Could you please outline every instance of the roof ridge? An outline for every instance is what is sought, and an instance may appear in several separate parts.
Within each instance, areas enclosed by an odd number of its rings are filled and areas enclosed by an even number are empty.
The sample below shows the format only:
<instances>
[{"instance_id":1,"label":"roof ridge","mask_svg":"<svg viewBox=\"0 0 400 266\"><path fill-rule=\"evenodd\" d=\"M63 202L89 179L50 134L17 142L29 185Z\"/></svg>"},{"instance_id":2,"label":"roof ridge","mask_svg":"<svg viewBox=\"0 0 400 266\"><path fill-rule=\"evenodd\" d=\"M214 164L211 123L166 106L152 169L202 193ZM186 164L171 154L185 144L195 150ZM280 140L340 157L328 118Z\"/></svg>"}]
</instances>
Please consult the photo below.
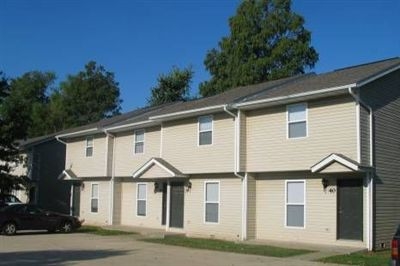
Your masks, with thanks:
<instances>
[{"instance_id":1,"label":"roof ridge","mask_svg":"<svg viewBox=\"0 0 400 266\"><path fill-rule=\"evenodd\" d=\"M389 58L376 61L365 63L355 65L341 68L334 69L333 71L329 71L331 72L335 72L349 69L359 67L375 64L380 63L397 59L400 59L400 57L391 57L393 58ZM325 72L328 73L330 72ZM325 73L320 73L323 74Z\"/></svg>"},{"instance_id":2,"label":"roof ridge","mask_svg":"<svg viewBox=\"0 0 400 266\"><path fill-rule=\"evenodd\" d=\"M287 80L286 81L276 85L275 86L273 85L261 90L254 93L243 96L238 98L233 101L234 104L244 101L246 101L257 96L262 94L269 90L278 89L283 86L296 81L307 78L311 76L315 76L318 75L314 72L310 72L310 73L296 75L291 77Z\"/></svg>"}]
</instances>

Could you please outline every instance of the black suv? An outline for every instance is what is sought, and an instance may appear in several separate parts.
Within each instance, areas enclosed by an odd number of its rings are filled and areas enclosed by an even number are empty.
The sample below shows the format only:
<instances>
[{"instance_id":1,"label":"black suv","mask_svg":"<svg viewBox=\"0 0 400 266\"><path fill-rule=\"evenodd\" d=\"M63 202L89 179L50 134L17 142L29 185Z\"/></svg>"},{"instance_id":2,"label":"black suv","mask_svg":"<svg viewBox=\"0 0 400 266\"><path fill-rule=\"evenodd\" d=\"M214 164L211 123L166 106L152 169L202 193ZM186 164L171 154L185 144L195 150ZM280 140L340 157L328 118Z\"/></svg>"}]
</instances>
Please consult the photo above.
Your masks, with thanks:
<instances>
[{"instance_id":1,"label":"black suv","mask_svg":"<svg viewBox=\"0 0 400 266\"><path fill-rule=\"evenodd\" d=\"M6 206L14 204L22 203L21 202L16 196L7 194L0 194L0 208Z\"/></svg>"},{"instance_id":2,"label":"black suv","mask_svg":"<svg viewBox=\"0 0 400 266\"><path fill-rule=\"evenodd\" d=\"M392 266L400 266L400 225L399 225L394 236L393 237L391 244L391 250Z\"/></svg>"}]
</instances>

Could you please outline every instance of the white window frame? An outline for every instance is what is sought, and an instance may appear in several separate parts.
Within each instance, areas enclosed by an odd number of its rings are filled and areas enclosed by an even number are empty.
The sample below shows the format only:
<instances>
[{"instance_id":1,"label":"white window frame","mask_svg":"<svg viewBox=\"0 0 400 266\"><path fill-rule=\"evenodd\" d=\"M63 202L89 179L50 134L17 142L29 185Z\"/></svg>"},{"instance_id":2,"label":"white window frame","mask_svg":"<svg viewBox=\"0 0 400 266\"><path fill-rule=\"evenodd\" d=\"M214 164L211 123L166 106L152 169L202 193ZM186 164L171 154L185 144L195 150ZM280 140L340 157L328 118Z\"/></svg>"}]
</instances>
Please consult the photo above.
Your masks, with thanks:
<instances>
[{"instance_id":1,"label":"white window frame","mask_svg":"<svg viewBox=\"0 0 400 266\"><path fill-rule=\"evenodd\" d=\"M136 188L136 217L147 217L148 211L147 196L148 192L148 188L147 183L137 183ZM140 201L144 201L145 203L145 215L139 215L138 212L138 202ZM139 187L140 185L144 185L145 187L145 193L146 191L145 198L143 199L139 199Z\"/></svg>"},{"instance_id":2,"label":"white window frame","mask_svg":"<svg viewBox=\"0 0 400 266\"><path fill-rule=\"evenodd\" d=\"M206 224L219 224L220 222L220 201L221 197L220 192L220 181L218 180L210 180L208 181L204 181L204 199L203 218L203 222ZM206 211L207 203L217 203L218 205L218 222L212 222L206 221ZM218 201L207 201L207 184L218 184Z\"/></svg>"},{"instance_id":3,"label":"white window frame","mask_svg":"<svg viewBox=\"0 0 400 266\"><path fill-rule=\"evenodd\" d=\"M92 136L88 136L87 138L86 136L85 143L85 157L88 158L92 158L94 154L94 137ZM88 148L92 148L92 155L90 156L87 155L87 152ZM90 147L88 144L88 140L91 139L92 139L92 144Z\"/></svg>"},{"instance_id":4,"label":"white window frame","mask_svg":"<svg viewBox=\"0 0 400 266\"><path fill-rule=\"evenodd\" d=\"M290 140L296 139L300 139L307 138L308 136L308 103L306 102L300 102L302 103L291 104L286 106L286 133L287 131L286 138L288 139L292 139ZM290 137L289 134L289 126L291 123L295 123L297 122L305 122L306 124L306 135L301 137ZM305 108L305 119L303 120L298 120L290 121L289 118L289 108L294 106L304 106Z\"/></svg>"},{"instance_id":5,"label":"white window frame","mask_svg":"<svg viewBox=\"0 0 400 266\"><path fill-rule=\"evenodd\" d=\"M90 213L93 214L98 214L99 212L99 202L100 202L99 198L100 192L99 187L100 189L99 183L91 183L90 185L91 189L90 194ZM93 199L97 199L97 212L93 212L92 209L92 201ZM93 185L97 185L97 193L98 193L97 197L93 197Z\"/></svg>"},{"instance_id":6,"label":"white window frame","mask_svg":"<svg viewBox=\"0 0 400 266\"><path fill-rule=\"evenodd\" d=\"M290 180L285 180L285 192L284 219L284 227L290 229L305 229L306 227L306 201L306 180L304 179L292 179ZM304 218L303 226L288 226L287 223L287 207L288 205L292 206L296 205L297 206L304 206L303 210L304 212L303 216ZM304 184L303 199L303 204L295 203L288 203L287 198L288 200L288 183L298 183L301 182Z\"/></svg>"},{"instance_id":7,"label":"white window frame","mask_svg":"<svg viewBox=\"0 0 400 266\"><path fill-rule=\"evenodd\" d=\"M214 133L213 135L214 129L214 119L213 115L205 115L203 116L199 116L198 119L198 129L197 142L197 146L199 147L208 146L212 146L214 143ZM200 128L200 122L201 118L204 118L207 117L211 118L211 130L206 130L201 131ZM211 143L209 144L200 144L200 133L206 132L210 132L211 131Z\"/></svg>"},{"instance_id":8,"label":"white window frame","mask_svg":"<svg viewBox=\"0 0 400 266\"><path fill-rule=\"evenodd\" d=\"M134 131L134 142L133 153L134 155L138 155L145 154L145 129L139 129ZM136 144L138 143L143 143L143 152L139 153L136 153ZM143 133L143 141L136 141L136 137L138 134L139 133Z\"/></svg>"}]
</instances>

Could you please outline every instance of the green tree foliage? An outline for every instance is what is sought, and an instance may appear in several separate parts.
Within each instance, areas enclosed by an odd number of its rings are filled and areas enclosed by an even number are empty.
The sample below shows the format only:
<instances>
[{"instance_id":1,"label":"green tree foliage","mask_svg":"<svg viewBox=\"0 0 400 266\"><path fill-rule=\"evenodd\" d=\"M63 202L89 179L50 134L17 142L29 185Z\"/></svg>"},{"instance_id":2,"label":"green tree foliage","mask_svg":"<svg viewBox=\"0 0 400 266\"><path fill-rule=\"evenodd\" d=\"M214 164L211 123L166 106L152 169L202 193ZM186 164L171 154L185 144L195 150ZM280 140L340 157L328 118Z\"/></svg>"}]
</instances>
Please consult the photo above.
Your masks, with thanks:
<instances>
[{"instance_id":1,"label":"green tree foliage","mask_svg":"<svg viewBox=\"0 0 400 266\"><path fill-rule=\"evenodd\" d=\"M49 124L55 129L59 130L75 126L78 126L97 121L103 118L110 117L119 113L121 108L120 106L121 102L120 97L119 84L115 81L114 74L105 70L105 68L93 61L91 61L85 65L85 69L74 75L70 75L65 82L61 83L59 90L51 95L49 108L51 115Z\"/></svg>"},{"instance_id":2,"label":"green tree foliage","mask_svg":"<svg viewBox=\"0 0 400 266\"><path fill-rule=\"evenodd\" d=\"M311 40L311 33L304 28L304 18L291 11L291 0L245 0L240 5L235 16L229 19L230 36L222 38L217 49L210 50L207 54L204 63L211 75L211 79L200 84L200 95L205 96L213 95L234 87L287 77L305 72L307 68L313 68L318 59L318 54L310 44Z\"/></svg>"},{"instance_id":3,"label":"green tree foliage","mask_svg":"<svg viewBox=\"0 0 400 266\"><path fill-rule=\"evenodd\" d=\"M189 99L189 93L191 81L194 74L191 67L188 67L182 70L176 67L172 67L174 68L167 74L161 74L157 80L158 84L151 89L151 97L148 101L149 105L154 106L166 103L178 101L185 101Z\"/></svg>"},{"instance_id":4,"label":"green tree foliage","mask_svg":"<svg viewBox=\"0 0 400 266\"><path fill-rule=\"evenodd\" d=\"M10 88L9 95L4 99L4 103L2 104L3 114L10 117L10 124L8 125L14 129L14 137L18 139L24 139L27 137L32 137L42 135L48 133L47 127L47 106L49 102L48 93L51 89L50 86L55 82L55 74L51 72L45 72L33 71L24 74L20 77L11 80L9 87Z\"/></svg>"},{"instance_id":5,"label":"green tree foliage","mask_svg":"<svg viewBox=\"0 0 400 266\"><path fill-rule=\"evenodd\" d=\"M22 163L22 159L19 155L17 141L16 143L16 138L20 133L15 131L18 130L12 126L15 122L15 118L6 113L4 108L4 104L6 100L9 96L11 92L10 84L1 71L0 73L0 162L0 193L8 193L15 189L21 189L23 184L25 184L25 180L23 176L17 176L12 174L12 170L16 163Z\"/></svg>"}]
</instances>

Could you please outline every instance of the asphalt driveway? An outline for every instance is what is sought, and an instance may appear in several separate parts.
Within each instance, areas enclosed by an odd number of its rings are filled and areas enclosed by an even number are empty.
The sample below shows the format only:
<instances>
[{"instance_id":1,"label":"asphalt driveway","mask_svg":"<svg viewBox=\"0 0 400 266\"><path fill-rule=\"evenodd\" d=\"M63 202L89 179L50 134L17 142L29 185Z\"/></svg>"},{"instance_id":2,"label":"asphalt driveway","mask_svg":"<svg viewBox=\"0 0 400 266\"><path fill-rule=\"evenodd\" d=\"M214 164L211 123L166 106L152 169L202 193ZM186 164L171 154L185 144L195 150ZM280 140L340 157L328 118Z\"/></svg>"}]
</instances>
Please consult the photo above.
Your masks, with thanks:
<instances>
[{"instance_id":1,"label":"asphalt driveway","mask_svg":"<svg viewBox=\"0 0 400 266\"><path fill-rule=\"evenodd\" d=\"M128 265L151 266L169 265L173 266L186 265L194 266L198 265L205 266L217 265L220 266L227 265L231 266L238 265L254 266L277 265L294 265L298 266L305 265L327 265L314 262L299 260L295 258L277 258L219 252L214 251L200 250L178 247L155 244L138 241L133 235L123 236L99 236L95 235L78 233L70 234L58 234L30 233L7 237L0 234L0 266L17 265L47 265L51 266L60 265Z\"/></svg>"}]
</instances>

